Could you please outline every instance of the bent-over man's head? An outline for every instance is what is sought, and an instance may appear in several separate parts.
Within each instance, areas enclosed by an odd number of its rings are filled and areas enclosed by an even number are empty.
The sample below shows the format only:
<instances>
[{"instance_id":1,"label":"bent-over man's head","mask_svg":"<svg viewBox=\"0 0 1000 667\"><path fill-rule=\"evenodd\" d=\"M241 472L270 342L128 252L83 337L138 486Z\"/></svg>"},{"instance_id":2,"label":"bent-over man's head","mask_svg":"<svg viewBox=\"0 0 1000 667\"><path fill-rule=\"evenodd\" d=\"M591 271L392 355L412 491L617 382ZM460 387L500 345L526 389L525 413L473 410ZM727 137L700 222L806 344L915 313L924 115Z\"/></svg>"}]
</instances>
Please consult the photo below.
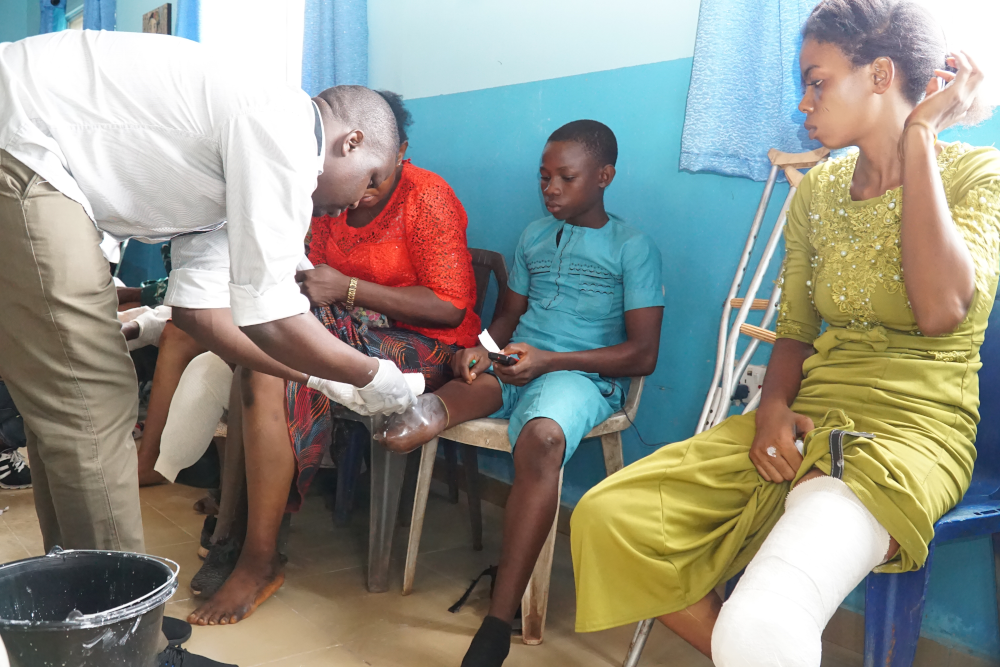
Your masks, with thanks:
<instances>
[{"instance_id":1,"label":"bent-over man's head","mask_svg":"<svg viewBox=\"0 0 1000 667\"><path fill-rule=\"evenodd\" d=\"M322 91L314 100L320 110L326 140L326 153L323 172L319 177L313 197L315 215L339 215L343 209L355 207L367 188L376 187L393 172L400 144L395 117L388 103L376 92L362 86L342 85Z\"/></svg>"}]
</instances>

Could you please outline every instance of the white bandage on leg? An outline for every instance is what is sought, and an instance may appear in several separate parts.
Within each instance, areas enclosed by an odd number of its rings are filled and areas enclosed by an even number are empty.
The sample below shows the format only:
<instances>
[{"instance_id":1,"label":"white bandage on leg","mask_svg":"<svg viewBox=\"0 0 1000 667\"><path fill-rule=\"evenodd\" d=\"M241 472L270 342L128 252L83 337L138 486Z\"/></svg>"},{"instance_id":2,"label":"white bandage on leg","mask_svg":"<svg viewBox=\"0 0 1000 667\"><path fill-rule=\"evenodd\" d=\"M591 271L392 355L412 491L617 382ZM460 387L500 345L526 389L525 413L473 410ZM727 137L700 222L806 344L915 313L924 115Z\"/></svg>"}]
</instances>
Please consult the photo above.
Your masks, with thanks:
<instances>
[{"instance_id":1,"label":"white bandage on leg","mask_svg":"<svg viewBox=\"0 0 1000 667\"><path fill-rule=\"evenodd\" d=\"M821 477L801 484L788 494L784 513L746 570L730 599L724 604L714 629L712 640L713 661L717 667L820 667L822 631L844 599L887 554L890 536L844 482L830 477Z\"/></svg>"},{"instance_id":2,"label":"white bandage on leg","mask_svg":"<svg viewBox=\"0 0 1000 667\"><path fill-rule=\"evenodd\" d=\"M233 373L226 362L212 352L206 352L194 358L185 369L171 401L166 423L161 438L159 455L153 469L172 483L180 471L196 463L209 447L220 419L228 406Z\"/></svg>"}]
</instances>

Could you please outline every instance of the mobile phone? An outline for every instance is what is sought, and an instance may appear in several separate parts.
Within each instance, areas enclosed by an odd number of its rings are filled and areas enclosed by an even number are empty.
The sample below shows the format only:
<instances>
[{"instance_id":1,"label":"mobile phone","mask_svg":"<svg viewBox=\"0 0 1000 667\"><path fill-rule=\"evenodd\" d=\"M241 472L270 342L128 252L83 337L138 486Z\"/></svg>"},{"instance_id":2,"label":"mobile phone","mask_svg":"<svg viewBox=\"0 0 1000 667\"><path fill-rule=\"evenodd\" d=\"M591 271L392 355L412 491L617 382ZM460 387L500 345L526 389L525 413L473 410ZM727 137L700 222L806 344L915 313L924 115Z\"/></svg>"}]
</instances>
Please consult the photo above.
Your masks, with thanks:
<instances>
[{"instance_id":1,"label":"mobile phone","mask_svg":"<svg viewBox=\"0 0 1000 667\"><path fill-rule=\"evenodd\" d=\"M506 366L511 366L517 363L518 359L512 356L506 355L500 353L488 352L488 358L494 362Z\"/></svg>"}]
</instances>

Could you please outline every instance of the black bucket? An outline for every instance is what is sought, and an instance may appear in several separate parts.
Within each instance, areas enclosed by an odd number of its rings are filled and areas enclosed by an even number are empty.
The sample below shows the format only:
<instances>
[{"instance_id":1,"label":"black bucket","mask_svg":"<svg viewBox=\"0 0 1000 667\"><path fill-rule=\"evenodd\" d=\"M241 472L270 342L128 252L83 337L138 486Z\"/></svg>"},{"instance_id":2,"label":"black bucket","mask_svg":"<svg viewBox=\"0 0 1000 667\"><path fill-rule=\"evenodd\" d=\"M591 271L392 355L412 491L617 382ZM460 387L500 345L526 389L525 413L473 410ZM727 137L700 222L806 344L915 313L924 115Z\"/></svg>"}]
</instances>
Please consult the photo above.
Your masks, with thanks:
<instances>
[{"instance_id":1,"label":"black bucket","mask_svg":"<svg viewBox=\"0 0 1000 667\"><path fill-rule=\"evenodd\" d=\"M46 556L17 561L0 566L0 634L6 647L12 667L153 667L158 650L163 649L162 630L163 606L176 590L179 568L172 561L142 554L102 551L64 551L56 547Z\"/></svg>"}]
</instances>

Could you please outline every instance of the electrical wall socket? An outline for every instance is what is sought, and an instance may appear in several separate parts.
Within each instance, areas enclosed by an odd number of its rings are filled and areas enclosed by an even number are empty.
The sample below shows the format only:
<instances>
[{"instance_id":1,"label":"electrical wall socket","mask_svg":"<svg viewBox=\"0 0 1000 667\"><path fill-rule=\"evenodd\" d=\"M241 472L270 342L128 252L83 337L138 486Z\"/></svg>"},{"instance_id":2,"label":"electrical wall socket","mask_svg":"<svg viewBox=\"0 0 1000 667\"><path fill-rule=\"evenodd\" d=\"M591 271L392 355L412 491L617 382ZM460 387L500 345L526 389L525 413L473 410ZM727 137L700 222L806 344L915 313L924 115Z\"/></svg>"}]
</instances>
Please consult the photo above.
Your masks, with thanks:
<instances>
[{"instance_id":1,"label":"electrical wall socket","mask_svg":"<svg viewBox=\"0 0 1000 667\"><path fill-rule=\"evenodd\" d=\"M737 404L741 405L745 405L751 401L757 393L759 393L762 387L766 370L766 366L762 365L749 365L739 381L739 384L747 387L748 391L745 396L739 399Z\"/></svg>"}]
</instances>

